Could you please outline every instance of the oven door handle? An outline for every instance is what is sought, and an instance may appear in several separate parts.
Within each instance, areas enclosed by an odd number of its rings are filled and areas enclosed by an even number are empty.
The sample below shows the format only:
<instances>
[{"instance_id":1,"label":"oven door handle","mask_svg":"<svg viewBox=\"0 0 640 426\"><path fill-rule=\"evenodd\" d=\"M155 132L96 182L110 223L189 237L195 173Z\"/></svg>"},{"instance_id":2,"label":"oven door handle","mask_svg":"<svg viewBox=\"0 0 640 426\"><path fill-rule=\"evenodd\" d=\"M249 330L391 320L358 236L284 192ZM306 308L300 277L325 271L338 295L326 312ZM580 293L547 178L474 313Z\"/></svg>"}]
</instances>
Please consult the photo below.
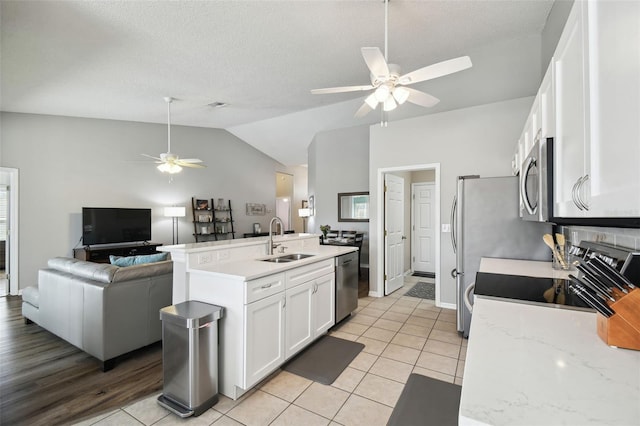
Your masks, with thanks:
<instances>
[{"instance_id":1,"label":"oven door handle","mask_svg":"<svg viewBox=\"0 0 640 426\"><path fill-rule=\"evenodd\" d=\"M475 282L472 282L467 288L464 293L464 303L471 314L473 310L473 305L470 299L471 298L471 294L473 291L475 287Z\"/></svg>"}]
</instances>

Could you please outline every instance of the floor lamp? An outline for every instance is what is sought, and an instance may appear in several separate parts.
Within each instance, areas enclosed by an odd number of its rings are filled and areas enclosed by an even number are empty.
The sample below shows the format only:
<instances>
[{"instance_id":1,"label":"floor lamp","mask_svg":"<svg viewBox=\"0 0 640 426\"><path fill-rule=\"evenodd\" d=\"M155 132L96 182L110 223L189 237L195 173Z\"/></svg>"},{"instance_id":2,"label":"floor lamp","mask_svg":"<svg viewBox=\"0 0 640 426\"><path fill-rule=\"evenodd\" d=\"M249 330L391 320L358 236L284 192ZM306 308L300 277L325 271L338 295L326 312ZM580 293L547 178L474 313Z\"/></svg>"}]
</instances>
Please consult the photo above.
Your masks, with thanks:
<instances>
[{"instance_id":1,"label":"floor lamp","mask_svg":"<svg viewBox=\"0 0 640 426\"><path fill-rule=\"evenodd\" d=\"M303 233L305 233L307 232L306 227L306 221L307 219L310 215L310 209L308 208L300 208L302 209L298 209L298 213L299 217L301 217L303 221Z\"/></svg>"},{"instance_id":2,"label":"floor lamp","mask_svg":"<svg viewBox=\"0 0 640 426\"><path fill-rule=\"evenodd\" d=\"M183 206L173 206L171 207L164 207L164 217L172 217L172 237L173 237L172 241L173 245L178 244L178 218L186 216L186 208Z\"/></svg>"}]
</instances>

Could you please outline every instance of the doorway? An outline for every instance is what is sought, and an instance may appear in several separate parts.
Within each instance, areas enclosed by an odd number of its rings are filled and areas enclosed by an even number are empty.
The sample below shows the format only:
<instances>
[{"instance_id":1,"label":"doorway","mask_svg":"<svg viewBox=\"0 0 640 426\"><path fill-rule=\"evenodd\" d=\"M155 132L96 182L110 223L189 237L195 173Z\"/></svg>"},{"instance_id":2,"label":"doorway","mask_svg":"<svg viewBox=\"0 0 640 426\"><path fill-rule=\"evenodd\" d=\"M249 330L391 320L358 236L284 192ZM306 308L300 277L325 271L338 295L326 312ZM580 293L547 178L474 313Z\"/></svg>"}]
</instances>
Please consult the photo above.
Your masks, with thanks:
<instances>
[{"instance_id":1,"label":"doorway","mask_svg":"<svg viewBox=\"0 0 640 426\"><path fill-rule=\"evenodd\" d=\"M435 184L432 182L421 182L417 183L412 183L411 212L411 270L415 275L432 278L435 277L435 234L437 230L435 228Z\"/></svg>"},{"instance_id":2,"label":"doorway","mask_svg":"<svg viewBox=\"0 0 640 426\"><path fill-rule=\"evenodd\" d=\"M292 229L292 207L294 191L294 179L293 175L279 172L276 172L276 216L282 220L283 226L283 231L287 231Z\"/></svg>"},{"instance_id":3,"label":"doorway","mask_svg":"<svg viewBox=\"0 0 640 426\"><path fill-rule=\"evenodd\" d=\"M18 295L18 228L18 169L4 168L0 167L0 297L8 295Z\"/></svg>"},{"instance_id":4,"label":"doorway","mask_svg":"<svg viewBox=\"0 0 640 426\"><path fill-rule=\"evenodd\" d=\"M386 197L384 181L387 175L392 174L405 176L405 190L408 194L404 204L403 218L414 216L412 212L413 206L410 201L412 197L410 189L412 183L418 183L428 181L433 185L433 204L432 208L433 218L431 227L433 231L433 243L432 247L433 257L433 272L435 283L435 302L437 306L441 305L440 297L441 293L440 264L440 208L440 163L422 164L378 169L378 196L380 201L377 206L378 227L371 232L376 232L379 243L376 250L377 264L382 266L377 269L377 293L386 296L391 292L386 291L388 274L386 267L388 260L388 249L385 235L388 231L389 224L387 219L385 201ZM407 243L407 250L411 256L405 254L403 268L407 275L414 271L410 259L413 255L409 247L412 247L414 236L408 225L404 235L412 237ZM430 174L432 178L424 180L424 174ZM407 180L406 176L410 176Z\"/></svg>"}]
</instances>

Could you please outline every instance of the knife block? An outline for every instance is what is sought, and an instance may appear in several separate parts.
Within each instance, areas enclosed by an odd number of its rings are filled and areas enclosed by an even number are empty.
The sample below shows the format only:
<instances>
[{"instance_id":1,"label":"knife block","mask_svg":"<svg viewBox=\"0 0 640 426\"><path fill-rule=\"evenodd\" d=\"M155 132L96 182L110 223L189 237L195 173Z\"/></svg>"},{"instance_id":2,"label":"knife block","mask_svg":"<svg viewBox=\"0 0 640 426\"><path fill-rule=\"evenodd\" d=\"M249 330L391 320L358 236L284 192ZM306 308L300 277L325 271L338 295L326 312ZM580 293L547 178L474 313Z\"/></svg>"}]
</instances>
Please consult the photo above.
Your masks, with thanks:
<instances>
[{"instance_id":1,"label":"knife block","mask_svg":"<svg viewBox=\"0 0 640 426\"><path fill-rule=\"evenodd\" d=\"M636 288L614 302L608 304L615 311L614 315L608 318L600 314L597 315L597 332L600 337L607 345L616 347L636 350L640 350L640 288Z\"/></svg>"}]
</instances>

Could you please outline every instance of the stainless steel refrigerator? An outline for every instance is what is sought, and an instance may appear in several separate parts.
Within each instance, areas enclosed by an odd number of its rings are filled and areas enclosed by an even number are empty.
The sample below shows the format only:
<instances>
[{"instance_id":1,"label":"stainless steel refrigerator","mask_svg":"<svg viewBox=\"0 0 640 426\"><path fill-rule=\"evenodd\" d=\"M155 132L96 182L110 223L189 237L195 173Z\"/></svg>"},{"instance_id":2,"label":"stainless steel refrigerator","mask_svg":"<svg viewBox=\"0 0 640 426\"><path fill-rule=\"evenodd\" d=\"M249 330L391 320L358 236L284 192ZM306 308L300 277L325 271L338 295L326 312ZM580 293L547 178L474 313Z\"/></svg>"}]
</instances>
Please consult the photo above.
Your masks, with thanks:
<instances>
[{"instance_id":1,"label":"stainless steel refrigerator","mask_svg":"<svg viewBox=\"0 0 640 426\"><path fill-rule=\"evenodd\" d=\"M519 215L519 181L517 176L481 178L477 176L463 176L458 178L457 191L452 208L452 243L456 257L456 267L451 274L456 278L457 304L457 321L458 331L468 338L471 319L471 314L464 303L464 291L473 283L480 264L480 258L485 257L547 261L551 261L551 250L543 243L543 234L551 232L551 225L547 223L529 222L522 220Z\"/></svg>"}]
</instances>

